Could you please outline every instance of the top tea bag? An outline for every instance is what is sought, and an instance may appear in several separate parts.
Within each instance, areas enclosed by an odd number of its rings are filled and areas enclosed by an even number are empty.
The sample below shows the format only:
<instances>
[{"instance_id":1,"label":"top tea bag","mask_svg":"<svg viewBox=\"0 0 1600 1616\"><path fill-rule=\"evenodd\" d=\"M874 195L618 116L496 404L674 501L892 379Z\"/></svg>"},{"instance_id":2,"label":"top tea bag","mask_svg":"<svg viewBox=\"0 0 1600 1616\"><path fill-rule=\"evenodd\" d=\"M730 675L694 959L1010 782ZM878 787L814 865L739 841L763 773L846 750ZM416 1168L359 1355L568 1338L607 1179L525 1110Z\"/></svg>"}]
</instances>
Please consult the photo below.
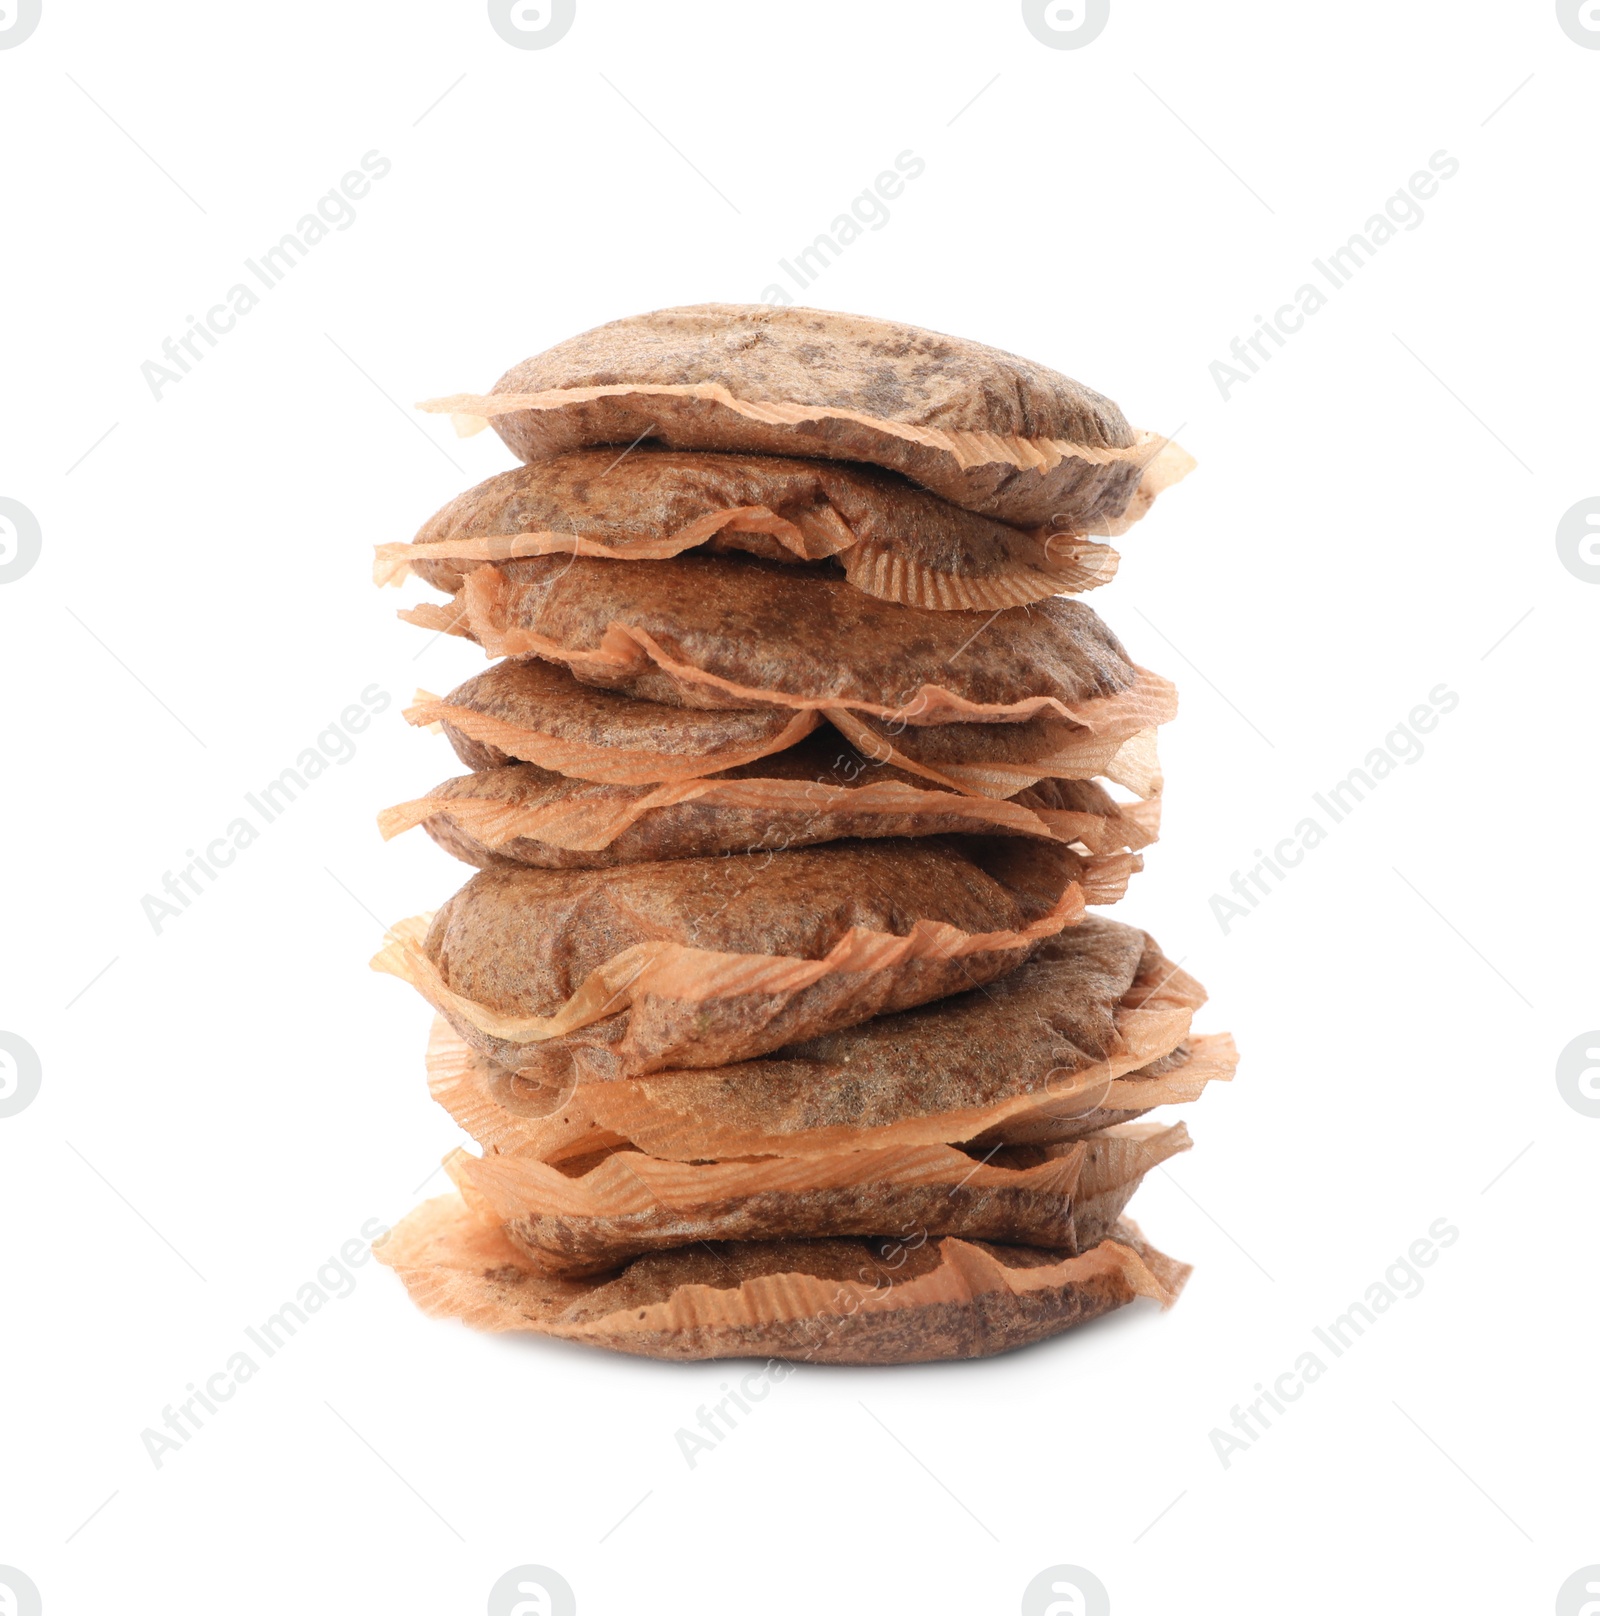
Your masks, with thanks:
<instances>
[{"instance_id":1,"label":"top tea bag","mask_svg":"<svg viewBox=\"0 0 1600 1616\"><path fill-rule=\"evenodd\" d=\"M1143 515L1159 492L1186 474L1194 462L1174 444L1130 426L1115 403L1066 376L1001 350L895 322L797 307L707 304L631 316L570 339L506 372L489 395L457 395L425 402L422 409L456 416L458 431L475 432L486 423L527 463L576 448L650 441L675 449L736 451L864 462L891 469L960 506L1018 526L1115 537Z\"/></svg>"}]
</instances>

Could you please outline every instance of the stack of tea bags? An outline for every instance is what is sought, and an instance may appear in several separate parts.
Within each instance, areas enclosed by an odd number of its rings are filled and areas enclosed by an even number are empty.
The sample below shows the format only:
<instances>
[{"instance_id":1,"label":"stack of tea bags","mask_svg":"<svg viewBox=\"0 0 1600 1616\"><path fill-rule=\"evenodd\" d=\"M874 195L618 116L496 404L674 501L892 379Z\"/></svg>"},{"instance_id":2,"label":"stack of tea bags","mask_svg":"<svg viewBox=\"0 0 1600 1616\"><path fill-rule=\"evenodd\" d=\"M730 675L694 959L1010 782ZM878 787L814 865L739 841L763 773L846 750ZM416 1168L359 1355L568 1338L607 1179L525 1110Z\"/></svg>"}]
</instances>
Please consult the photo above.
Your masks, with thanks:
<instances>
[{"instance_id":1,"label":"stack of tea bags","mask_svg":"<svg viewBox=\"0 0 1600 1616\"><path fill-rule=\"evenodd\" d=\"M1189 1270L1150 1247L1120 1213L1144 1173L1189 1143L1183 1126L1133 1121L1233 1073L1231 1041L1189 1034L1204 992L1141 931L1087 912L1119 900L1157 830L1160 782L1153 733L1176 709L1171 685L1134 665L1094 611L1067 596L1107 582L1118 559L1109 546L1190 463L1178 448L1130 428L1112 403L1065 377L993 349L892 323L801 309L707 305L614 322L516 367L487 395L437 401L468 431L490 422L524 463L459 496L407 543L379 547L380 582L416 575L451 598L401 615L477 642L497 662L445 697L419 693L409 719L442 729L470 772L380 816L386 836L417 825L478 872L438 913L395 926L374 964L412 983L439 1012L428 1056L432 1092L481 1148L447 1159L458 1192L419 1207L378 1248L424 1308L488 1329L528 1329L665 1358L740 1356L871 1363L977 1356L1033 1341L1136 1298L1173 1301Z\"/></svg>"}]
</instances>

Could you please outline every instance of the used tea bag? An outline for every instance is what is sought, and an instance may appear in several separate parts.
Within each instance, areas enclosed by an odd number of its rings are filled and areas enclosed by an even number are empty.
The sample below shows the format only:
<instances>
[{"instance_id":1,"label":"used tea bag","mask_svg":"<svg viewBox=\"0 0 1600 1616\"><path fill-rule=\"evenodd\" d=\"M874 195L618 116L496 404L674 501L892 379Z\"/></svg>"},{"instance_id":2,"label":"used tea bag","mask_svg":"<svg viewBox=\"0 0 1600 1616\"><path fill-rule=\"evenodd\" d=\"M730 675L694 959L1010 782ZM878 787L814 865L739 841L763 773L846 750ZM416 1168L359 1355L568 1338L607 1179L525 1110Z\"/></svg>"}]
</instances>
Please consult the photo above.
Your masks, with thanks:
<instances>
[{"instance_id":1,"label":"used tea bag","mask_svg":"<svg viewBox=\"0 0 1600 1616\"><path fill-rule=\"evenodd\" d=\"M413 984L474 1047L503 1064L544 1077L567 1074L605 1080L676 1066L708 1066L747 1059L800 1039L986 983L1021 964L1039 941L1082 918L1084 858L1059 843L1032 843L1025 862L1002 837L841 842L777 853L625 865L602 871L500 867L479 873L434 916L398 925L372 964Z\"/></svg>"},{"instance_id":2,"label":"used tea bag","mask_svg":"<svg viewBox=\"0 0 1600 1616\"><path fill-rule=\"evenodd\" d=\"M423 798L384 811L378 822L386 838L419 824L451 854L483 869L505 862L552 867L591 867L727 853L775 851L843 839L994 833L1063 841L1096 853L1141 849L1153 839L1152 815L1119 805L1093 781L1047 781L1007 802L938 787L890 765L872 765L827 729L778 754L701 779L627 785L573 779L530 764L510 764L444 782ZM1088 892L1088 903L1113 901Z\"/></svg>"},{"instance_id":3,"label":"used tea bag","mask_svg":"<svg viewBox=\"0 0 1600 1616\"><path fill-rule=\"evenodd\" d=\"M990 612L926 612L876 599L839 580L742 556L692 554L644 565L554 556L477 567L450 607L415 606L400 615L425 626L450 628L477 640L491 656L537 657L565 663L580 681L657 702L699 708L778 706L804 711L840 709L917 726L1025 720L1045 710L1095 732L1121 725L1125 734L1150 726L1152 691L1108 627L1082 602L1061 598Z\"/></svg>"},{"instance_id":4,"label":"used tea bag","mask_svg":"<svg viewBox=\"0 0 1600 1616\"><path fill-rule=\"evenodd\" d=\"M421 408L456 415L458 430L475 431L487 420L520 459L531 462L583 446L653 442L681 450L739 451L869 463L891 469L958 505L1025 528L1051 522L1065 531L1116 535L1141 516L1157 493L1186 474L1194 462L1177 446L1130 427L1115 403L1064 375L1001 350L896 322L797 307L711 304L662 310L609 323L560 344L506 372L488 396L459 395L430 401Z\"/></svg>"},{"instance_id":5,"label":"used tea bag","mask_svg":"<svg viewBox=\"0 0 1600 1616\"><path fill-rule=\"evenodd\" d=\"M688 1162L945 1144L1060 1143L1139 1117L1160 1105L1194 1101L1208 1082L1231 1079L1237 1056L1228 1036L1191 1037L1189 1024L1205 993L1137 929L1092 916L1040 944L1029 961L987 986L809 1040L763 1057L701 1070L660 1071L620 1083L578 1082L572 1073L516 1072L480 1054L440 1019L427 1054L430 1090L463 1130L498 1155L526 1154L567 1164L625 1145L664 1159Z\"/></svg>"},{"instance_id":6,"label":"used tea bag","mask_svg":"<svg viewBox=\"0 0 1600 1616\"><path fill-rule=\"evenodd\" d=\"M1133 1127L1062 1145L995 1149L975 1157L949 1146L903 1146L880 1150L842 1150L822 1155L689 1163L666 1161L627 1149L608 1153L589 1165L559 1168L526 1156L452 1154L445 1164L468 1205L500 1222L516 1247L544 1272L569 1275L601 1273L647 1253L701 1241L801 1239L858 1235L909 1238L950 1236L1079 1252L1105 1238L1145 1173L1191 1144L1182 1123L1163 1128Z\"/></svg>"},{"instance_id":7,"label":"used tea bag","mask_svg":"<svg viewBox=\"0 0 1600 1616\"><path fill-rule=\"evenodd\" d=\"M397 584L408 571L453 595L476 565L553 554L641 561L666 559L695 548L742 551L772 562L813 564L836 560L850 583L874 596L925 609L993 609L1091 589L1109 581L1118 565L1115 550L1081 536L1049 530L1024 531L958 507L880 468L773 457L694 453L640 447L619 457L613 449L573 451L501 473L456 498L425 524L412 543L379 545L374 579Z\"/></svg>"},{"instance_id":8,"label":"used tea bag","mask_svg":"<svg viewBox=\"0 0 1600 1616\"><path fill-rule=\"evenodd\" d=\"M560 664L529 659L498 662L442 698L420 691L404 716L415 725L440 725L463 764L478 771L518 760L587 780L627 784L698 778L785 750L817 727L820 714L767 707L747 709L694 709L640 701L579 682Z\"/></svg>"},{"instance_id":9,"label":"used tea bag","mask_svg":"<svg viewBox=\"0 0 1600 1616\"><path fill-rule=\"evenodd\" d=\"M776 708L691 708L639 700L581 683L561 664L526 658L498 662L442 698L420 690L405 715L412 724L440 726L464 764L479 771L522 760L568 776L607 783L648 784L697 779L782 753L812 733L823 720L819 711ZM829 747L963 793L1004 799L1051 779L1081 780L1100 774L1146 799L1159 792L1161 780L1152 727L1176 711L1171 685L1139 669L1133 690L1111 710L1092 715L1099 728L1088 728L1047 711L1018 723L972 723L917 727L837 709L830 713Z\"/></svg>"},{"instance_id":10,"label":"used tea bag","mask_svg":"<svg viewBox=\"0 0 1600 1616\"><path fill-rule=\"evenodd\" d=\"M983 1357L1041 1340L1142 1297L1170 1307L1191 1270L1149 1246L1132 1223L1119 1223L1108 1237L1083 1254L946 1237L919 1242L839 1239L699 1244L640 1257L612 1277L564 1278L540 1272L497 1223L451 1195L424 1203L373 1246L379 1260L396 1271L422 1311L488 1331L531 1331L643 1356L672 1359L763 1358L819 1363L889 1364Z\"/></svg>"}]
</instances>

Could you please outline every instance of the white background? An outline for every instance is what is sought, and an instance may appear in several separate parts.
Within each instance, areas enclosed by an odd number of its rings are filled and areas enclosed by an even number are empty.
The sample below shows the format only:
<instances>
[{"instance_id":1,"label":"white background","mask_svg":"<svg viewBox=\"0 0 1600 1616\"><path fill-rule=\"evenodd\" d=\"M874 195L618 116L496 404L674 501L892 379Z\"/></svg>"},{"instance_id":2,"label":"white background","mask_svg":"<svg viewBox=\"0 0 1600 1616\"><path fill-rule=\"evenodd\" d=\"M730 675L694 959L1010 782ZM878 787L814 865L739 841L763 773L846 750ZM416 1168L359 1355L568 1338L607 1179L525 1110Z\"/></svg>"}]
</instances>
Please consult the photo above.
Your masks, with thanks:
<instances>
[{"instance_id":1,"label":"white background","mask_svg":"<svg viewBox=\"0 0 1600 1616\"><path fill-rule=\"evenodd\" d=\"M0 1126L0 1557L39 1585L45 1612L477 1611L508 1567L542 1562L568 1578L582 1612L1012 1611L1043 1567L1088 1566L1128 1613L1551 1610L1561 1583L1600 1556L1593 1450L1595 1121L1561 1099L1556 1057L1599 1019L1592 938L1596 582L1561 565L1556 524L1597 487L1594 173L1600 65L1545 4L1114 2L1109 27L1084 49L1047 49L1011 3L654 4L585 0L559 44L512 49L475 4L45 4L38 32L0 57L4 304L0 490L38 517L42 558L0 593L7 714L0 1025L38 1050L43 1090ZM444 691L482 664L470 645L427 642L368 581L372 544L406 538L446 498L511 461L492 433L461 442L412 400L489 386L510 363L603 320L679 302L751 301L905 149L927 169L805 298L979 338L1073 373L1197 454L1201 469L1124 542L1121 576L1092 600L1138 658L1180 682L1163 838L1122 908L1212 989L1201 1030L1234 1029L1245 1057L1237 1081L1184 1112L1198 1147L1148 1183L1133 1208L1150 1237L1197 1269L1170 1315L1143 1305L1036 1349L980 1364L797 1372L691 1471L673 1438L731 1371L636 1361L427 1321L374 1264L157 1470L140 1439L370 1220L397 1221L457 1134L423 1089L424 1003L365 966L386 922L437 905L465 875L418 832L385 847L372 817L455 771L446 746L398 717L415 685ZM139 371L373 149L393 167L337 231L157 403ZM1208 370L1440 150L1461 172L1229 402ZM390 709L180 917L155 933L140 904L372 684ZM1460 705L1270 897L1225 935L1209 904L1442 682ZM1262 1438L1223 1467L1210 1437L1441 1217L1460 1239Z\"/></svg>"}]
</instances>

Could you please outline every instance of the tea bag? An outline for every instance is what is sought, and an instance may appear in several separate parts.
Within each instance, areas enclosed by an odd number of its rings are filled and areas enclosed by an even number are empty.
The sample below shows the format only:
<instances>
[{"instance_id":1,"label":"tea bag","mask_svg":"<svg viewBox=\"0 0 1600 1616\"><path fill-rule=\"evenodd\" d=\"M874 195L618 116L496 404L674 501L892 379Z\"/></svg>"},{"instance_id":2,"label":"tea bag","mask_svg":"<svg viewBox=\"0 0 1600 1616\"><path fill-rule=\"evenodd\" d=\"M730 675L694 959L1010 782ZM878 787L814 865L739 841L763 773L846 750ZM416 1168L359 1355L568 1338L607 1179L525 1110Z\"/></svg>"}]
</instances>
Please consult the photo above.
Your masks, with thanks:
<instances>
[{"instance_id":1,"label":"tea bag","mask_svg":"<svg viewBox=\"0 0 1600 1616\"><path fill-rule=\"evenodd\" d=\"M468 1205L500 1221L512 1243L543 1272L570 1276L606 1272L649 1252L705 1241L800 1239L858 1235L905 1238L947 1236L1078 1252L1105 1238L1146 1172L1190 1145L1182 1123L1168 1127L1120 1129L1069 1144L968 1153L949 1146L905 1146L879 1150L842 1150L821 1155L688 1163L663 1160L632 1150L614 1150L587 1164L556 1167L527 1156L452 1154L445 1164Z\"/></svg>"},{"instance_id":2,"label":"tea bag","mask_svg":"<svg viewBox=\"0 0 1600 1616\"><path fill-rule=\"evenodd\" d=\"M460 395L428 401L421 408L458 417L458 430L475 431L488 421L521 460L532 462L579 447L650 442L681 450L742 451L874 464L893 470L954 503L1016 525L1115 535L1140 516L1159 492L1186 474L1194 463L1182 450L1151 433L1134 431L1111 400L1046 367L982 344L891 321L796 307L708 304L663 310L619 320L565 341L506 372L487 396Z\"/></svg>"},{"instance_id":3,"label":"tea bag","mask_svg":"<svg viewBox=\"0 0 1600 1616\"><path fill-rule=\"evenodd\" d=\"M694 709L640 701L579 682L563 664L528 659L499 662L441 698L420 690L404 717L418 726L440 725L462 763L478 771L518 760L589 780L627 784L697 778L783 751L809 734L820 723L820 714L767 707L748 709Z\"/></svg>"},{"instance_id":4,"label":"tea bag","mask_svg":"<svg viewBox=\"0 0 1600 1616\"><path fill-rule=\"evenodd\" d=\"M580 681L655 702L701 708L769 706L856 712L912 726L1024 720L1044 711L1097 731L1121 723L1128 734L1151 725L1150 703L1156 696L1105 624L1083 603L1063 598L989 612L925 612L875 599L840 580L743 556L694 553L645 565L553 556L477 567L450 606L410 608L401 617L473 637L492 656L536 657L565 663Z\"/></svg>"},{"instance_id":5,"label":"tea bag","mask_svg":"<svg viewBox=\"0 0 1600 1616\"><path fill-rule=\"evenodd\" d=\"M531 1331L649 1357L678 1359L765 1358L807 1363L890 1364L986 1356L1038 1341L1143 1297L1170 1307L1191 1270L1152 1248L1129 1222L1083 1254L946 1237L918 1242L848 1239L698 1244L638 1258L615 1275L574 1279L541 1273L496 1223L452 1195L425 1202L373 1246L379 1261L396 1271L421 1310L487 1331Z\"/></svg>"},{"instance_id":6,"label":"tea bag","mask_svg":"<svg viewBox=\"0 0 1600 1616\"><path fill-rule=\"evenodd\" d=\"M463 588L467 574L479 564L554 554L636 561L664 560L701 546L712 552L741 551L771 562L830 567L858 588L884 599L931 610L988 610L1096 588L1112 579L1119 559L1112 548L1076 534L1014 528L940 499L891 472L871 467L753 455L703 454L639 447L619 455L613 449L577 450L507 471L460 495L425 524L412 543L379 545L374 576L379 584L398 583L410 571L449 595Z\"/></svg>"},{"instance_id":7,"label":"tea bag","mask_svg":"<svg viewBox=\"0 0 1600 1616\"><path fill-rule=\"evenodd\" d=\"M703 1069L665 1070L618 1083L580 1081L572 1072L515 1071L478 1052L440 1019L428 1052L429 1089L463 1130L492 1152L569 1164L624 1145L664 1159L690 1162L930 1145L1050 1144L1071 1141L1169 1104L1193 1101L1209 1082L1231 1079L1237 1056L1227 1035L1193 1036L1189 1028L1204 991L1137 929L1092 916L1040 944L1026 963L982 987L789 1046L765 1056Z\"/></svg>"},{"instance_id":8,"label":"tea bag","mask_svg":"<svg viewBox=\"0 0 1600 1616\"><path fill-rule=\"evenodd\" d=\"M994 833L1062 841L1096 853L1132 851L1153 841L1152 817L1121 805L1093 781L1044 781L1008 801L969 795L934 785L891 765L872 765L832 731L824 729L784 752L701 779L626 785L573 779L530 764L511 764L443 782L426 796L384 811L378 821L386 839L419 824L448 852L483 869L505 862L554 867L592 867L728 853L777 851L835 840ZM1088 903L1111 901L1088 893Z\"/></svg>"},{"instance_id":9,"label":"tea bag","mask_svg":"<svg viewBox=\"0 0 1600 1616\"><path fill-rule=\"evenodd\" d=\"M476 1049L514 1069L605 1080L676 1066L709 1066L747 1059L804 1038L989 982L1025 961L1036 944L1083 917L1083 857L1058 843L1043 843L1023 866L1003 839L928 838L917 840L843 842L777 853L625 865L602 871L499 867L479 873L433 917L396 926L373 965L412 983Z\"/></svg>"}]
</instances>

